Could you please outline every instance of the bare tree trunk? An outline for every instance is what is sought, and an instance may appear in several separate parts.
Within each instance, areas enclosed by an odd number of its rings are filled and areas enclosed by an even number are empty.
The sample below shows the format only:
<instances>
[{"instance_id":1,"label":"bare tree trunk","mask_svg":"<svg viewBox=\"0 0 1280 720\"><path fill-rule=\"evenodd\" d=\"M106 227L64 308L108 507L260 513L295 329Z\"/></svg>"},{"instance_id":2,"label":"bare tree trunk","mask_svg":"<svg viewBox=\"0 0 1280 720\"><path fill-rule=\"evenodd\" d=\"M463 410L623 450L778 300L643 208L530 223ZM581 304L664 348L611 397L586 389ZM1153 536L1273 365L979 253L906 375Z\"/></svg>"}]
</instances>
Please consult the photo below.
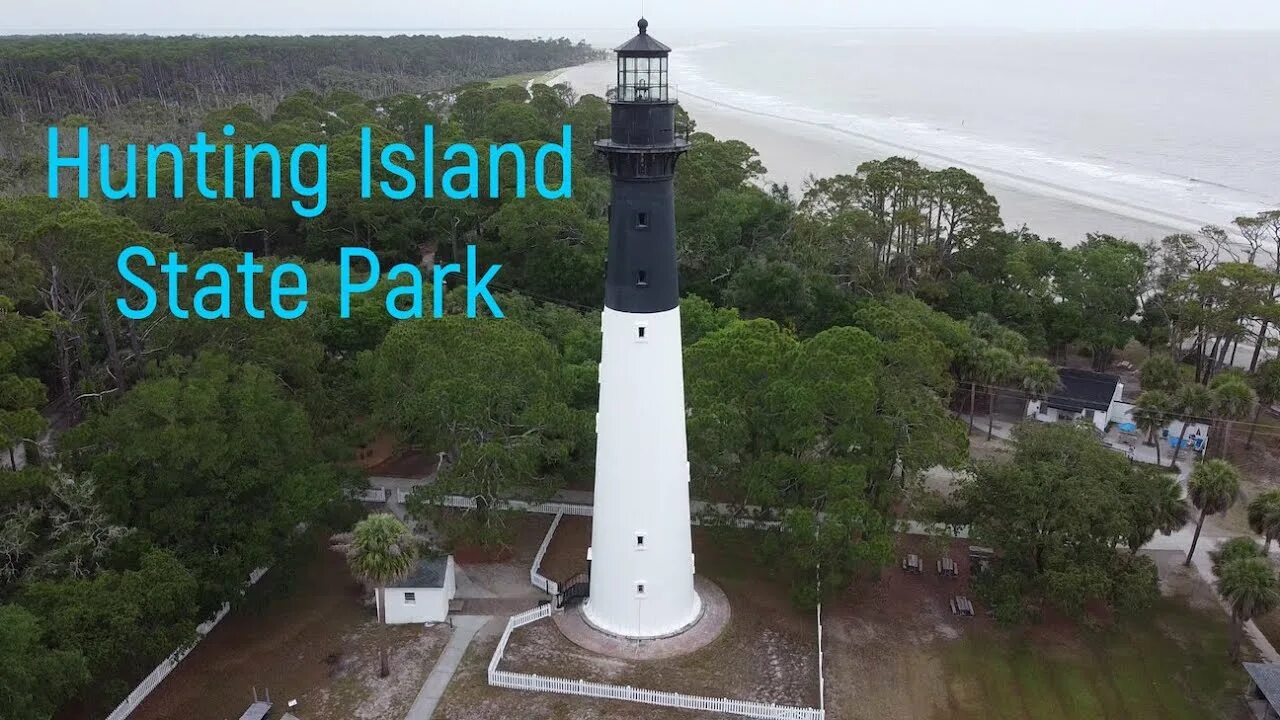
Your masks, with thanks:
<instances>
[{"instance_id":1,"label":"bare tree trunk","mask_svg":"<svg viewBox=\"0 0 1280 720\"><path fill-rule=\"evenodd\" d=\"M1264 403L1258 402L1256 406L1246 443L1246 450L1251 449L1254 436L1260 417Z\"/></svg>"},{"instance_id":2,"label":"bare tree trunk","mask_svg":"<svg viewBox=\"0 0 1280 720\"><path fill-rule=\"evenodd\" d=\"M104 292L100 291L98 301L100 326L108 351L108 360L112 373L115 377L115 384L118 389L123 391L127 386L124 368L120 358L115 329L112 325Z\"/></svg>"},{"instance_id":3,"label":"bare tree trunk","mask_svg":"<svg viewBox=\"0 0 1280 720\"><path fill-rule=\"evenodd\" d=\"M1183 446L1189 423L1187 419L1184 418L1182 422L1182 428L1179 435L1179 440L1177 444L1169 467L1174 468Z\"/></svg>"},{"instance_id":4,"label":"bare tree trunk","mask_svg":"<svg viewBox=\"0 0 1280 720\"><path fill-rule=\"evenodd\" d=\"M971 436L974 430L976 406L976 384L972 381L970 381L969 425L968 432Z\"/></svg>"},{"instance_id":5,"label":"bare tree trunk","mask_svg":"<svg viewBox=\"0 0 1280 720\"><path fill-rule=\"evenodd\" d=\"M380 633L382 636L379 643L379 650L380 664L379 677L384 678L389 676L390 672L386 641L385 627L380 627ZM385 609L386 605L385 596L385 588L380 586L377 589L378 621L380 626L385 626L386 622L385 617Z\"/></svg>"},{"instance_id":6,"label":"bare tree trunk","mask_svg":"<svg viewBox=\"0 0 1280 720\"><path fill-rule=\"evenodd\" d=\"M1240 649L1242 644L1244 620L1233 609L1232 613L1229 655L1233 662L1238 662L1240 658Z\"/></svg>"},{"instance_id":7,"label":"bare tree trunk","mask_svg":"<svg viewBox=\"0 0 1280 720\"><path fill-rule=\"evenodd\" d=\"M54 337L58 365L60 386L64 399L68 404L68 412L72 413L73 417L78 417L78 404L74 399L70 350L70 340L63 324L59 323L54 332ZM50 290L50 308L55 315L64 320L61 316L61 286L59 268L55 265L52 269L52 280Z\"/></svg>"},{"instance_id":8,"label":"bare tree trunk","mask_svg":"<svg viewBox=\"0 0 1280 720\"><path fill-rule=\"evenodd\" d=\"M130 319L125 319L125 328L126 334L133 357L134 363L138 378L143 375L145 361L143 357L143 350L141 340L137 331L136 321ZM122 286L121 297L124 297L125 288L122 281Z\"/></svg>"},{"instance_id":9,"label":"bare tree trunk","mask_svg":"<svg viewBox=\"0 0 1280 720\"><path fill-rule=\"evenodd\" d=\"M988 395L989 402L988 407L988 427L987 440L990 441L993 436L994 412L994 389L990 389Z\"/></svg>"},{"instance_id":10,"label":"bare tree trunk","mask_svg":"<svg viewBox=\"0 0 1280 720\"><path fill-rule=\"evenodd\" d=\"M1202 528L1206 515L1205 511L1201 510L1197 523L1195 532L1193 538L1184 566L1191 567L1193 555L1201 533Z\"/></svg>"}]
</instances>

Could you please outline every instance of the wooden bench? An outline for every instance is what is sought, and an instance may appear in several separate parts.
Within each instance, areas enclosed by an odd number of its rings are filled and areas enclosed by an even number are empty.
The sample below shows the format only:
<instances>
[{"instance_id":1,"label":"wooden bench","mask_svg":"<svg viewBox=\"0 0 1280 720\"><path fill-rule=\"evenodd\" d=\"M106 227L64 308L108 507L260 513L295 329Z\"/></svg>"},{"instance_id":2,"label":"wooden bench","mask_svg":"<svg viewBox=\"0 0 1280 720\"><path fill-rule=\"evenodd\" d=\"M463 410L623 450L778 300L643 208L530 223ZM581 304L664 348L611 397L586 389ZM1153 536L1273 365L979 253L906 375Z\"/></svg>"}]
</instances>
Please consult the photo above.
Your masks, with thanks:
<instances>
[{"instance_id":1,"label":"wooden bench","mask_svg":"<svg viewBox=\"0 0 1280 720\"><path fill-rule=\"evenodd\" d=\"M918 574L922 573L922 563L920 557L914 554L910 554L902 561L902 566L903 570L911 573Z\"/></svg>"}]
</instances>

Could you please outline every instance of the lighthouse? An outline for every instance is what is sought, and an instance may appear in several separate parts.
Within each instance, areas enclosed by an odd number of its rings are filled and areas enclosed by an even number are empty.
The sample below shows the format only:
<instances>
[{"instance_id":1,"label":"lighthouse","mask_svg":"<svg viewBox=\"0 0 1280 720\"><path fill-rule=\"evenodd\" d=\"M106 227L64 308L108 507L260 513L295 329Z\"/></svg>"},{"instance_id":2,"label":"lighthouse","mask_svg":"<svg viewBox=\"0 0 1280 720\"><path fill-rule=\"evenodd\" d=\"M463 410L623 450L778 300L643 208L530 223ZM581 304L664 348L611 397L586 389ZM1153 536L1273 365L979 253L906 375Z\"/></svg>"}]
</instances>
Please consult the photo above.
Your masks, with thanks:
<instances>
[{"instance_id":1,"label":"lighthouse","mask_svg":"<svg viewBox=\"0 0 1280 720\"><path fill-rule=\"evenodd\" d=\"M648 21L640 19L636 36L617 49L617 80L610 97L611 123L608 138L595 142L596 149L607 159L612 181L601 360L595 484L588 599L582 609L585 620L604 633L636 640L675 635L698 621L703 608L694 584L695 568L690 529L689 470L687 451L673 184L676 163L689 144L675 134L675 99L669 90L668 61L671 49L648 34Z\"/></svg>"}]
</instances>

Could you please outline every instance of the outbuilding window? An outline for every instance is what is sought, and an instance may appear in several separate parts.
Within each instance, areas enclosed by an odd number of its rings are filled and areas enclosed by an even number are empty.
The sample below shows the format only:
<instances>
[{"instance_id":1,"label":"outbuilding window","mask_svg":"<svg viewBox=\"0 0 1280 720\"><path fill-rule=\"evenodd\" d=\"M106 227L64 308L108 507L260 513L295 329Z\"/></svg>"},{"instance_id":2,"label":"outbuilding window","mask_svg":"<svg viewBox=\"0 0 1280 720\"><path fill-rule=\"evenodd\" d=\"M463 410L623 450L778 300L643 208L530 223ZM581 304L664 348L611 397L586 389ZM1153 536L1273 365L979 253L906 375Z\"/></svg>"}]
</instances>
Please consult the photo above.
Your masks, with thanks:
<instances>
[{"instance_id":1,"label":"outbuilding window","mask_svg":"<svg viewBox=\"0 0 1280 720\"><path fill-rule=\"evenodd\" d=\"M404 603L407 605L412 605L416 604L416 593L412 592L404 592Z\"/></svg>"}]
</instances>

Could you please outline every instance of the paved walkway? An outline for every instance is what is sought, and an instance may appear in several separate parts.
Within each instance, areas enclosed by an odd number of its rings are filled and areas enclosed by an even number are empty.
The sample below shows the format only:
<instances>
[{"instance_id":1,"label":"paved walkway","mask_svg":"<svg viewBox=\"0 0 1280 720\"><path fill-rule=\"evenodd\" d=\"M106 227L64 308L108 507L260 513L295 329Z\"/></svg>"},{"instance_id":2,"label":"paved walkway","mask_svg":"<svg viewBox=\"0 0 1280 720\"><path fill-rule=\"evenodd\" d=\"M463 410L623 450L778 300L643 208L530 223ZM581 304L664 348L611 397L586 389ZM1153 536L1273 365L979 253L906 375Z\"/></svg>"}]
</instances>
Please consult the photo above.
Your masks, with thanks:
<instances>
[{"instance_id":1,"label":"paved walkway","mask_svg":"<svg viewBox=\"0 0 1280 720\"><path fill-rule=\"evenodd\" d=\"M488 616L463 616L454 620L454 631L406 716L406 720L430 720L437 706L474 637L480 629L493 618Z\"/></svg>"}]
</instances>

